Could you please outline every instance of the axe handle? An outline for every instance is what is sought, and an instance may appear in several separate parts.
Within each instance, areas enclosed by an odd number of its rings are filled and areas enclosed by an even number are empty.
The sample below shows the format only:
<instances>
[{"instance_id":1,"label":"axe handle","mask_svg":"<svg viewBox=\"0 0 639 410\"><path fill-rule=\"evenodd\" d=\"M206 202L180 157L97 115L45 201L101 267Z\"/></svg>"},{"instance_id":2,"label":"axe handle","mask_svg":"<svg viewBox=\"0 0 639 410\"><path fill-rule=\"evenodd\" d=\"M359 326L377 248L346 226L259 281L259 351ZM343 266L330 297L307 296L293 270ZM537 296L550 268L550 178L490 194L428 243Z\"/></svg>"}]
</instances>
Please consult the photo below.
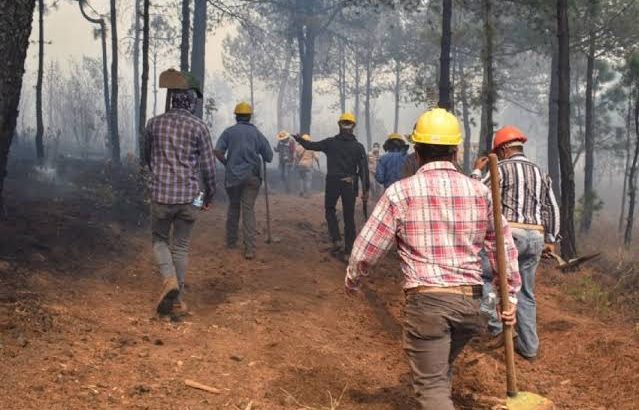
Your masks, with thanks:
<instances>
[{"instance_id":1,"label":"axe handle","mask_svg":"<svg viewBox=\"0 0 639 410\"><path fill-rule=\"evenodd\" d=\"M498 160L495 154L489 154L490 170L490 174L493 209L494 226L496 238L496 248L499 279L499 286L502 311L510 310L510 305L508 288L506 254L505 251L502 221L502 210L501 195L498 166ZM514 354L513 331L513 327L504 325L504 329L503 333L505 349L505 356L507 375L507 393L509 397L515 397L518 393Z\"/></svg>"}]
</instances>

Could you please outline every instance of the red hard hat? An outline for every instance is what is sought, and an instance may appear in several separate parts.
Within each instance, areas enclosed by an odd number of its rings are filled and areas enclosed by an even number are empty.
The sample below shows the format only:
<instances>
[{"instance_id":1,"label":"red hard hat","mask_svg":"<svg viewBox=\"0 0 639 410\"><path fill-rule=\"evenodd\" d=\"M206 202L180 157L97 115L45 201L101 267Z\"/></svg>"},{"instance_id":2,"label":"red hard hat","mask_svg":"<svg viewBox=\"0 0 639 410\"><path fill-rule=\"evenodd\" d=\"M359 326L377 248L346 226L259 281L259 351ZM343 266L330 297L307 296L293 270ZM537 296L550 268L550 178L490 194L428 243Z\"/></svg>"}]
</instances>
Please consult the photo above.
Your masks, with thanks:
<instances>
[{"instance_id":1,"label":"red hard hat","mask_svg":"<svg viewBox=\"0 0 639 410\"><path fill-rule=\"evenodd\" d=\"M518 141L522 143L527 143L527 138L518 128L511 126L505 126L497 131L494 138L493 143L493 153L502 146L509 143Z\"/></svg>"}]
</instances>

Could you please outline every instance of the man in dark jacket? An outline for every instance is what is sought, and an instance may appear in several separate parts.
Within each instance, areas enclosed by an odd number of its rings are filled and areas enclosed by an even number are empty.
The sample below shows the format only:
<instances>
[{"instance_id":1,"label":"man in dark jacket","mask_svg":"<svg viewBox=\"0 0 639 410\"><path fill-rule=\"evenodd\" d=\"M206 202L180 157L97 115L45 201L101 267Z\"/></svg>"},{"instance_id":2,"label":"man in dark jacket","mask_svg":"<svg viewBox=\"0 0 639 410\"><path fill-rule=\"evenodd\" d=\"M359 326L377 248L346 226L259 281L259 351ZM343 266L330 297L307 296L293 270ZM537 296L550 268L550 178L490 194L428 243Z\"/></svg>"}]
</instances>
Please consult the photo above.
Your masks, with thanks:
<instances>
[{"instance_id":1,"label":"man in dark jacket","mask_svg":"<svg viewBox=\"0 0 639 410\"><path fill-rule=\"evenodd\" d=\"M356 122L355 116L350 113L343 113L338 122L340 131L337 136L316 142L305 140L299 136L295 136L296 141L306 150L321 151L327 155L327 170L325 196L325 215L331 239L333 243L333 253L342 251L341 235L336 214L336 203L341 197L344 219L344 233L345 239L343 248L345 255L350 255L356 234L354 213L356 200L358 193L358 181L362 181L362 201L366 201L368 197L369 185L369 175L367 157L364 146L358 142L353 132Z\"/></svg>"}]
</instances>

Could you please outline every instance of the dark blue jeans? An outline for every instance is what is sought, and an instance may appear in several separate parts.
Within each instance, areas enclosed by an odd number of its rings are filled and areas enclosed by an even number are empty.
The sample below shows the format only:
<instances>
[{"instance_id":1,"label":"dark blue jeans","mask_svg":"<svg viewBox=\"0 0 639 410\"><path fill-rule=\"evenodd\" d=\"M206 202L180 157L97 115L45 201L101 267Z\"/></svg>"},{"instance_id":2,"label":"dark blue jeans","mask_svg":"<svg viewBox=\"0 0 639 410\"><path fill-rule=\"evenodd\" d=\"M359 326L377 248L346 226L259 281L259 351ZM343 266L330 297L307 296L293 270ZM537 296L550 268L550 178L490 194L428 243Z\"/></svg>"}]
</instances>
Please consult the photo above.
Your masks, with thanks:
<instances>
[{"instance_id":1,"label":"dark blue jeans","mask_svg":"<svg viewBox=\"0 0 639 410\"><path fill-rule=\"evenodd\" d=\"M536 273L542 254L544 243L543 234L537 231L514 228L512 234L519 254L518 260L522 283L521 289L517 296L518 301L516 330L518 335L515 345L516 349L522 356L532 358L538 355L539 341L536 323L536 302L534 292ZM502 322L498 319L496 310L489 301L489 295L494 293L492 285L493 271L484 253L482 259L484 284L484 296L482 304L482 312L488 316L489 320L488 326L491 333L497 335L502 332Z\"/></svg>"}]
</instances>

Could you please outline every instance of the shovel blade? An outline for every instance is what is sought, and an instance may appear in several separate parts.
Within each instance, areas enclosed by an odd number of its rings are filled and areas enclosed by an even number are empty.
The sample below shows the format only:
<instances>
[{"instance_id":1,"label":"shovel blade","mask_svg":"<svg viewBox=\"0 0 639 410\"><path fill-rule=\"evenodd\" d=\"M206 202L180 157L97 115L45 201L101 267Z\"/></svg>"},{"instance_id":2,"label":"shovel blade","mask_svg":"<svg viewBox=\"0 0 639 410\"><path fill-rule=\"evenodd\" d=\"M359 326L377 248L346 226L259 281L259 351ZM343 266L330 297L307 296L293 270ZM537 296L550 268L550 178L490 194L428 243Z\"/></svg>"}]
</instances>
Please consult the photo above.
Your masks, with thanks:
<instances>
[{"instance_id":1,"label":"shovel blade","mask_svg":"<svg viewBox=\"0 0 639 410\"><path fill-rule=\"evenodd\" d=\"M508 410L554 410L555 408L554 403L548 399L536 394L528 392L519 392L516 396L507 398L506 406Z\"/></svg>"}]
</instances>

